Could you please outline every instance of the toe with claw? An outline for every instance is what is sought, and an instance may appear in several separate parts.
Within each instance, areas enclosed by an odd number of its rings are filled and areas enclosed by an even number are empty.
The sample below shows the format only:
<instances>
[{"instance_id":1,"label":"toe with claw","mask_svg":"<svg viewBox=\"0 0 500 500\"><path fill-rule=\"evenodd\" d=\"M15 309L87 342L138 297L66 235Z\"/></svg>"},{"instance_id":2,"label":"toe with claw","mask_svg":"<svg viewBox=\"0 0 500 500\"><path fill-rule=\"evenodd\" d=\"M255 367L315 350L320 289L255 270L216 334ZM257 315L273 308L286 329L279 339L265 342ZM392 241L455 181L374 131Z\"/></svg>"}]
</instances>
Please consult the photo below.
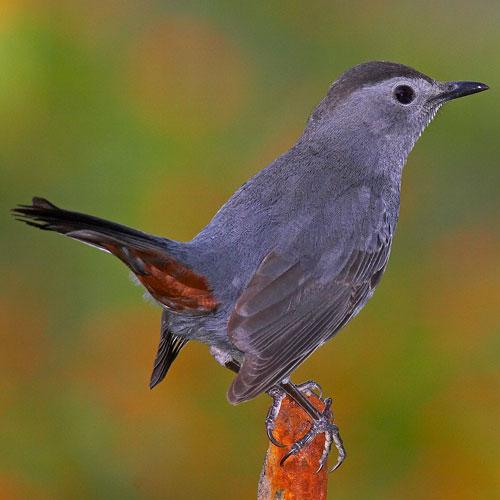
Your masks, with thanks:
<instances>
[{"instance_id":1,"label":"toe with claw","mask_svg":"<svg viewBox=\"0 0 500 500\"><path fill-rule=\"evenodd\" d=\"M343 462L346 456L345 451L338 427L332 421L332 402L331 398L322 399L322 391L320 385L313 381L309 381L295 386L289 382L284 382L268 391L269 395L273 398L273 403L268 412L266 419L266 433L271 443L278 447L286 446L276 439L273 432L275 428L277 418L283 401L286 395L290 396L312 419L311 429L301 438L294 443L280 461L282 466L290 456L295 455L308 446L318 434L324 434L325 438L324 446L319 465L318 472L324 467L328 459L332 444L336 447L338 454L337 462L329 472L336 470ZM322 412L316 409L307 398L314 394L325 405Z\"/></svg>"},{"instance_id":2,"label":"toe with claw","mask_svg":"<svg viewBox=\"0 0 500 500\"><path fill-rule=\"evenodd\" d=\"M280 464L283 465L290 456L298 454L301 450L308 446L317 435L323 433L325 437L324 449L319 463L318 472L324 467L327 462L332 444L335 444L338 454L337 463L329 470L332 472L338 468L343 462L346 456L345 450L339 430L337 426L331 422L332 416L332 409L331 411L332 400L328 397L324 402L325 407L319 419L313 421L311 429L300 439L293 444L281 460Z\"/></svg>"},{"instance_id":3,"label":"toe with claw","mask_svg":"<svg viewBox=\"0 0 500 500\"><path fill-rule=\"evenodd\" d=\"M320 385L314 381L313 380L309 380L309 381L296 385L296 388L303 393L307 395L315 394L321 401L322 399L322 389Z\"/></svg>"},{"instance_id":4,"label":"toe with claw","mask_svg":"<svg viewBox=\"0 0 500 500\"><path fill-rule=\"evenodd\" d=\"M278 447L284 447L285 445L280 442L274 437L273 433L275 426L276 419L279 413L281 406L281 404L285 396L285 392L276 387L272 389L267 393L273 398L273 403L269 409L265 422L266 427L266 431L269 441Z\"/></svg>"}]
</instances>

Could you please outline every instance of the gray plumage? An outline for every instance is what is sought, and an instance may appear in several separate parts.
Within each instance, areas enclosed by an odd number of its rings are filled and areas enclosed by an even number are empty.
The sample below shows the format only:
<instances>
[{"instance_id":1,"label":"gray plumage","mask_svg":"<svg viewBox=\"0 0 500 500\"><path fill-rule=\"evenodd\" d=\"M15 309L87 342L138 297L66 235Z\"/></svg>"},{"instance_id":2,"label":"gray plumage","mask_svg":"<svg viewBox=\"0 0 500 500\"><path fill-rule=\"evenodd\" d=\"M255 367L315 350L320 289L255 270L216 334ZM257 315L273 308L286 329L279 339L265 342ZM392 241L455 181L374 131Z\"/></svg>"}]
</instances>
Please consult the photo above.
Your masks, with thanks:
<instances>
[{"instance_id":1,"label":"gray plumage","mask_svg":"<svg viewBox=\"0 0 500 500\"><path fill-rule=\"evenodd\" d=\"M269 389L288 376L306 358L356 315L372 295L386 267L398 218L402 169L408 155L419 136L445 101L486 89L486 85L472 82L438 82L406 66L385 62L370 62L352 68L333 83L327 95L312 113L302 135L291 148L242 186L219 211L208 225L191 242L181 243L146 235L143 242L137 232L125 228L121 235L117 225L107 226L92 225L81 213L68 220L69 216L56 213L57 207L44 205L44 201L16 209L16 214L45 229L55 230L115 253L140 277L147 279L151 272L148 266L151 245L155 246L155 262L161 261L161 253L204 278L218 305L212 309L176 309L177 294L163 300L152 285L147 289L168 312L163 313L161 341L152 379L152 387L160 381L187 340L195 339L209 344L217 360L222 363L234 358L242 367L229 389L228 397L232 404L247 400ZM203 294L202 281L194 289Z\"/></svg>"}]
</instances>

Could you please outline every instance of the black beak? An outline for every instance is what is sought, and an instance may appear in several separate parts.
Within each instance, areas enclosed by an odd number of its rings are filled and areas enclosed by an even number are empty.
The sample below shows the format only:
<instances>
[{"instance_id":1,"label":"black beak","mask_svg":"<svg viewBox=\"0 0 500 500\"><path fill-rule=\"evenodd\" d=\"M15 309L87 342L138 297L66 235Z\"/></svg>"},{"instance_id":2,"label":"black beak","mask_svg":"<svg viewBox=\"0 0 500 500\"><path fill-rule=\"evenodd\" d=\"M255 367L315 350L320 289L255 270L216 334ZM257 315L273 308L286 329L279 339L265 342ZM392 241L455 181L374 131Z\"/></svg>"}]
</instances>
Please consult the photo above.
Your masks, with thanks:
<instances>
[{"instance_id":1,"label":"black beak","mask_svg":"<svg viewBox=\"0 0 500 500\"><path fill-rule=\"evenodd\" d=\"M448 82L443 85L443 92L439 95L439 99L446 101L480 92L490 89L487 84L477 82L461 81L456 82Z\"/></svg>"}]
</instances>

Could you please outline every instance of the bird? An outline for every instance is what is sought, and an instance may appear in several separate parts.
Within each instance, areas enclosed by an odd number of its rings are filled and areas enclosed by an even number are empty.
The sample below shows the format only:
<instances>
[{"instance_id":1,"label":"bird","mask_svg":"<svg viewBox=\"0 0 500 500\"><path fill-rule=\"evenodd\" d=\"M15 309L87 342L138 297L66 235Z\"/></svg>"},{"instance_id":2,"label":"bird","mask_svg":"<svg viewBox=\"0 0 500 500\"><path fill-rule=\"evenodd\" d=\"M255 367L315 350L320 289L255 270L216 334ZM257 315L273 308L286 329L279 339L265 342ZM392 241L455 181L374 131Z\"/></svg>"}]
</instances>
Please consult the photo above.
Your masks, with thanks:
<instances>
[{"instance_id":1,"label":"bird","mask_svg":"<svg viewBox=\"0 0 500 500\"><path fill-rule=\"evenodd\" d=\"M160 339L150 381L151 389L161 382L183 348L193 339L207 344L216 362L236 373L226 395L232 405L247 401L267 392L274 400L266 418L266 433L273 444L283 446L272 434L283 396L288 395L311 417L311 429L287 451L281 462L298 453L319 433L326 437L319 468L325 466L333 442L339 452L333 471L343 462L346 455L338 427L332 422L331 398L322 399L326 408L320 412L306 398L307 391L321 391L316 381L295 385L289 379L296 368L356 316L372 296L386 268L399 215L402 170L410 151L443 104L451 100L489 89L486 84L468 81L439 81L403 64L385 61L369 61L350 68L331 84L327 93L308 118L302 134L291 147L240 187L191 241L183 242L153 235L96 217L60 208L44 198L34 197L30 205L19 205L12 210L14 216L32 226L62 234L119 257L162 310Z\"/></svg>"}]
</instances>

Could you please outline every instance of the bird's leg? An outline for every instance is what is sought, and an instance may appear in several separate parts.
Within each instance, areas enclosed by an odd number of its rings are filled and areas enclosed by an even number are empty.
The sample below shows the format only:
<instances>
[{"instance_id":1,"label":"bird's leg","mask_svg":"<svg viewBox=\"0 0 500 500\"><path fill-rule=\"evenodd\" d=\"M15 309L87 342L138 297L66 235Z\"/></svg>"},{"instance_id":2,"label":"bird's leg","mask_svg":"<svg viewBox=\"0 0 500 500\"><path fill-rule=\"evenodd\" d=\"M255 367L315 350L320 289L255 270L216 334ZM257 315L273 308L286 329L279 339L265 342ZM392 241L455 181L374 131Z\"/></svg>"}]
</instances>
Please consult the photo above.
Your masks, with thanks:
<instances>
[{"instance_id":1,"label":"bird's leg","mask_svg":"<svg viewBox=\"0 0 500 500\"><path fill-rule=\"evenodd\" d=\"M282 401L288 393L284 386L286 384L282 383L280 385L273 388L267 392L273 398L273 403L270 408L266 417L266 432L269 439L273 444L279 447L284 447L285 445L280 442L275 438L273 433L275 426L275 422L280 410ZM317 391L317 395L320 400L322 391L320 385L313 381L308 381L298 385L288 383L290 392L298 392L302 396L301 401L303 400L305 404L310 406L311 411L316 411L316 410L303 395L304 394L308 396L315 391ZM320 414L316 412L318 419ZM299 402L299 406L303 407ZM289 394L294 400L293 396Z\"/></svg>"},{"instance_id":2,"label":"bird's leg","mask_svg":"<svg viewBox=\"0 0 500 500\"><path fill-rule=\"evenodd\" d=\"M238 362L234 360L230 360L225 363L225 367L234 372L235 373L239 373L241 366Z\"/></svg>"},{"instance_id":3,"label":"bird's leg","mask_svg":"<svg viewBox=\"0 0 500 500\"><path fill-rule=\"evenodd\" d=\"M305 393L306 395L310 395L313 393L317 395L320 400L322 400L322 389L320 385L314 381L313 380L309 380L300 384L295 384L295 386L301 393Z\"/></svg>"},{"instance_id":4,"label":"bird's leg","mask_svg":"<svg viewBox=\"0 0 500 500\"><path fill-rule=\"evenodd\" d=\"M281 406L281 404L286 395L286 393L277 386L268 391L268 393L272 398L273 402L269 410L265 420L266 431L268 438L275 446L280 447L286 446L280 442L275 438L273 433L275 426L276 419L279 413Z\"/></svg>"},{"instance_id":5,"label":"bird's leg","mask_svg":"<svg viewBox=\"0 0 500 500\"><path fill-rule=\"evenodd\" d=\"M306 396L314 390L321 394L321 387L312 380L302 384L296 385L289 382L283 382L271 389L268 393L273 399L273 404L268 413L266 420L266 432L271 442L276 445L283 447L283 444L278 442L273 435L275 420L279 412L282 401L286 393L291 398L314 420L311 429L300 439L293 444L288 452L285 454L280 463L283 464L291 456L297 454L313 440L316 435L324 433L325 437L325 442L322 456L320 460L318 471L326 464L332 443L334 443L338 451L338 457L337 462L331 470L331 472L338 468L344 461L346 454L339 431L338 427L331 422L332 416L331 405L333 401L329 398L323 400L320 394L318 397L325 405L323 412L318 411L311 403Z\"/></svg>"},{"instance_id":6,"label":"bird's leg","mask_svg":"<svg viewBox=\"0 0 500 500\"><path fill-rule=\"evenodd\" d=\"M332 416L331 406L332 402L331 398L322 399L321 395L322 391L320 385L313 381L310 381L296 385L290 382L282 382L268 391L269 395L274 399L266 418L266 432L270 441L278 447L285 447L273 435L276 417L279 413L283 399L287 395L297 403L314 420L311 429L300 439L293 444L290 449L281 460L281 466L291 456L297 454L313 440L316 435L325 433L325 441L323 453L319 465L318 472L323 468L327 461L332 443L336 446L338 453L337 462L330 472L336 470L343 462L346 456L345 449L337 426L331 422ZM318 411L306 397L312 392L318 392L317 396L325 406L323 412ZM236 373L240 371L240 364L233 360L224 364L227 368Z\"/></svg>"},{"instance_id":7,"label":"bird's leg","mask_svg":"<svg viewBox=\"0 0 500 500\"><path fill-rule=\"evenodd\" d=\"M313 421L311 429L300 439L292 445L290 449L282 459L280 463L283 464L289 457L298 453L313 440L316 435L324 433L325 437L325 441L323 453L320 460L318 472L326 464L332 443L334 443L338 452L337 464L329 471L332 472L342 464L346 455L345 449L337 426L331 422L332 416L331 406L332 402L331 398L321 399L325 406L323 412L317 410L304 395L300 388L302 386L296 386L289 382L282 382L279 387L287 394L305 411L312 417Z\"/></svg>"}]
</instances>

